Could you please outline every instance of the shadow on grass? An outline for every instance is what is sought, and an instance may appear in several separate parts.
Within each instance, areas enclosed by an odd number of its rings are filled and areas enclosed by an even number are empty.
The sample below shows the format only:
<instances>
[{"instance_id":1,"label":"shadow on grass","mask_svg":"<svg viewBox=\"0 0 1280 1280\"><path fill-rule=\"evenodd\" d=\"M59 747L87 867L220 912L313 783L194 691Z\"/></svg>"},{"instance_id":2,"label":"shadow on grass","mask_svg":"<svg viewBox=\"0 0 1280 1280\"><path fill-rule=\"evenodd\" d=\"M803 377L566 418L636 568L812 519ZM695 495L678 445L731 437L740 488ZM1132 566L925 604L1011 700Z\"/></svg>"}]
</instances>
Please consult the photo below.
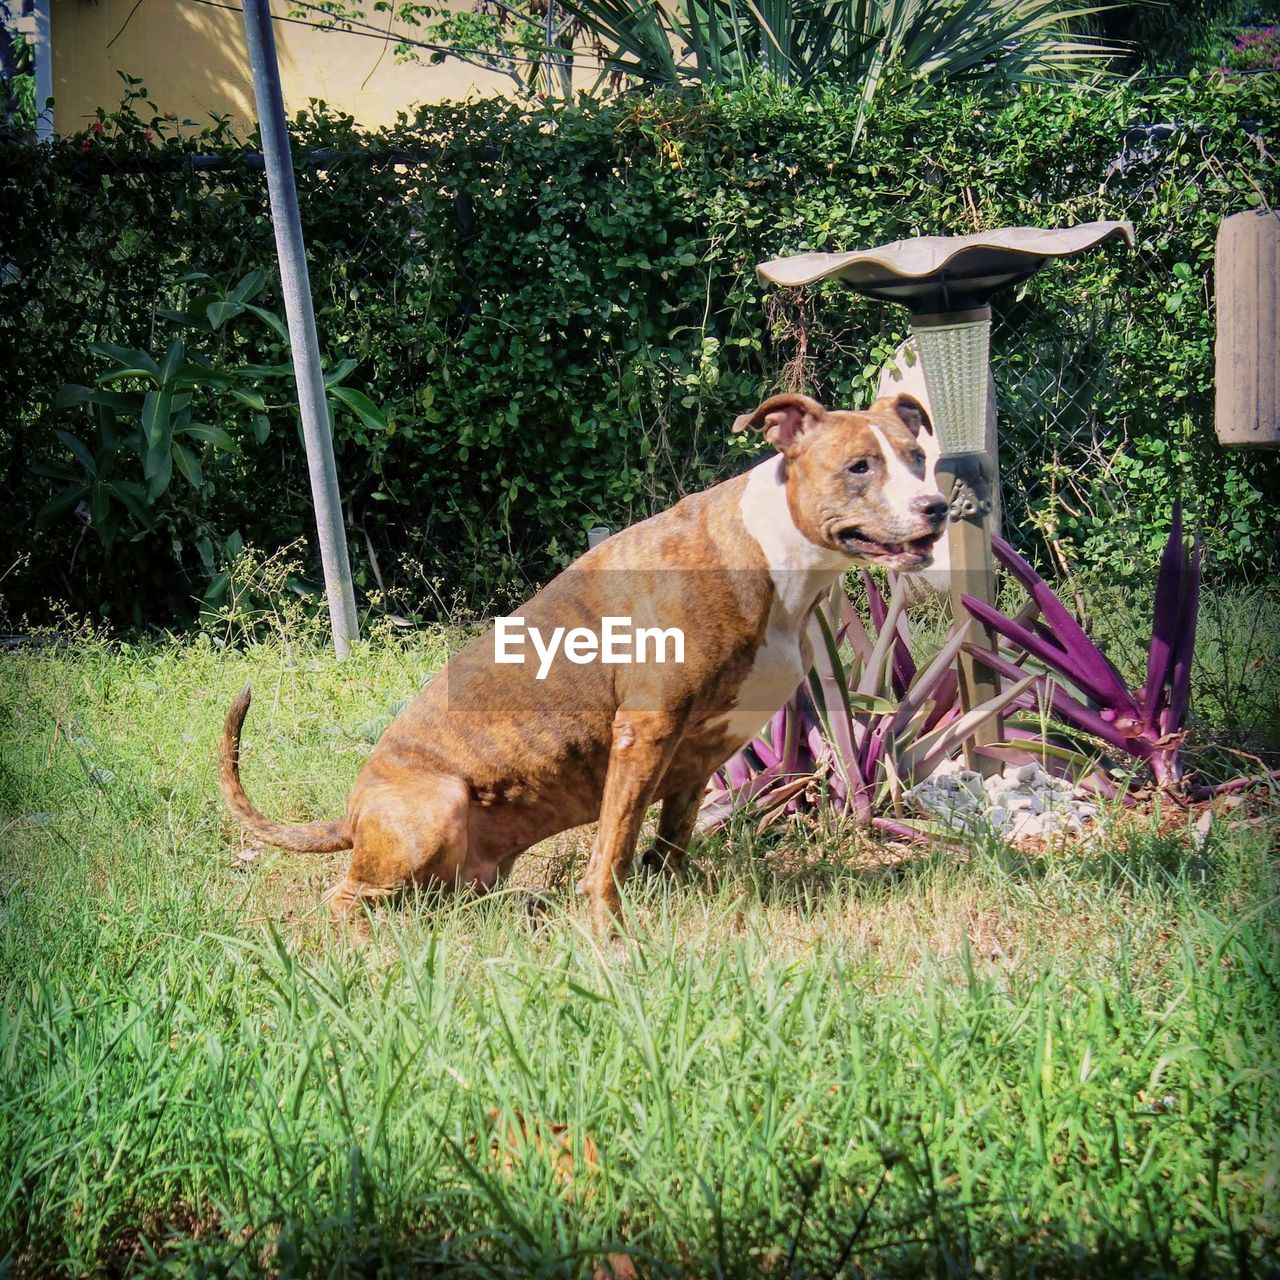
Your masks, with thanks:
<instances>
[{"instance_id":1,"label":"shadow on grass","mask_svg":"<svg viewBox=\"0 0 1280 1280\"><path fill-rule=\"evenodd\" d=\"M314 1186L311 1204L274 1205L260 1222L233 1221L233 1214L180 1201L164 1209L137 1207L105 1228L95 1270L105 1276L180 1274L303 1276L593 1277L597 1280L676 1280L839 1277L1038 1278L1082 1280L1141 1277L1275 1277L1280 1271L1274 1229L1248 1230L1168 1203L1154 1184L1140 1210L1145 1229L1126 1232L1095 1205L1087 1213L1028 1213L1020 1197L967 1201L938 1173L942 1163L920 1128L908 1149L883 1148L877 1164L849 1172L817 1151L791 1159L755 1194L689 1174L676 1174L669 1184L628 1196L628 1206L609 1231L596 1223L591 1202L521 1177L525 1169L497 1166L477 1147L454 1150L460 1175L417 1202L393 1202L352 1147L344 1186ZM6 1274L58 1274L59 1262L34 1242L14 1241L0 1264Z\"/></svg>"},{"instance_id":2,"label":"shadow on grass","mask_svg":"<svg viewBox=\"0 0 1280 1280\"><path fill-rule=\"evenodd\" d=\"M849 896L876 903L896 895L909 896L939 881L988 887L995 881L1031 887L1061 876L1067 865L1074 890L1086 894L1090 889L1169 894L1211 895L1234 855L1220 825L1198 835L1188 829L1163 829L1157 816L1145 815L1093 840L1064 842L1035 849L1014 847L998 833L981 833L963 837L963 851L924 845L913 848L856 835L833 844L820 835L764 833L741 842L715 836L697 848L692 859L696 887L712 893L734 887L751 903L768 908L815 910L831 896Z\"/></svg>"}]
</instances>

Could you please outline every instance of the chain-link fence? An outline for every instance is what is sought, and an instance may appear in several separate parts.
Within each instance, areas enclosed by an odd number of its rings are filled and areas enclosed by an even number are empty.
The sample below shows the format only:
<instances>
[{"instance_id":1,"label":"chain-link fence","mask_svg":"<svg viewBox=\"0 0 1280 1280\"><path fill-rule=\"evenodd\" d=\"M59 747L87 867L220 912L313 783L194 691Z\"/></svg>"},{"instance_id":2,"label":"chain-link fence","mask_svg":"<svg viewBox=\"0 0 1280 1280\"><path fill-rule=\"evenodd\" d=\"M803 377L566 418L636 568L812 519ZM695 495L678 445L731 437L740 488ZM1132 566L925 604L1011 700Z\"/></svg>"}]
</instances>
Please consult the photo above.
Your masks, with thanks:
<instances>
[{"instance_id":1,"label":"chain-link fence","mask_svg":"<svg viewBox=\"0 0 1280 1280\"><path fill-rule=\"evenodd\" d=\"M1161 526L1153 526L1144 498L1171 507L1171 487L1193 497L1207 467L1223 478L1234 462L1207 449L1213 428L1212 354L1213 284L1211 239L1216 220L1252 203L1266 204L1268 194L1243 172L1229 173L1205 141L1208 130L1201 126L1166 123L1131 129L1119 137L1116 155L1097 190L1077 204L1082 216L1128 220L1135 226L1136 248L1112 255L1106 266L1073 272L1069 266L1053 266L1068 278L997 299L992 364L999 391L1002 453L1007 521L1013 529L1038 529L1061 568L1076 567L1082 543L1098 551L1110 548L1113 569L1130 553L1154 552ZM1255 508L1275 501L1265 470L1246 467L1196 518L1208 524L1234 518L1221 504L1240 502L1241 537L1261 536ZM1239 136L1265 166L1274 166L1261 121L1243 121ZM1141 483L1143 471L1151 473L1151 489ZM1152 412L1166 415L1153 428ZM1152 397L1144 413L1144 387Z\"/></svg>"}]
</instances>

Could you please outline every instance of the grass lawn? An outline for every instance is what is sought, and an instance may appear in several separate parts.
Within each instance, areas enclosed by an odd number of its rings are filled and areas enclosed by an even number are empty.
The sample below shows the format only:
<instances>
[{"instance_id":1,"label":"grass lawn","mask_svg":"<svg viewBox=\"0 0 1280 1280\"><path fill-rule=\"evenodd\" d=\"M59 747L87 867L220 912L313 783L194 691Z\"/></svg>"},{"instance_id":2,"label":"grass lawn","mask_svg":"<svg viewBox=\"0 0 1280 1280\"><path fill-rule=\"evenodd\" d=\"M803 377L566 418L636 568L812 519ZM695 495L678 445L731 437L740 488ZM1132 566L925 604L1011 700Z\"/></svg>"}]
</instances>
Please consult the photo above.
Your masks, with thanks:
<instances>
[{"instance_id":1,"label":"grass lawn","mask_svg":"<svg viewBox=\"0 0 1280 1280\"><path fill-rule=\"evenodd\" d=\"M590 833L572 832L525 855L514 888L487 899L380 906L365 947L330 932L318 900L344 858L249 847L217 798L214 746L225 707L246 678L255 686L243 764L249 794L275 818L336 817L364 756L394 711L444 659L441 635L369 642L340 667L315 640L288 633L229 650L207 637L129 647L84 635L0 657L0 1274L595 1276L952 1276L1280 1275L1280 947L1276 808L1258 800L1221 812L1205 830L1170 804L1084 847L1020 854L992 840L944 857L877 845L853 832L730 833L700 847L689 887L638 881L629 895L631 942L600 949L571 886ZM1243 741L1274 708L1273 641L1257 656L1239 648L1243 625L1207 618L1196 704ZM1275 617L1275 594L1238 604L1238 618ZM1242 674L1237 697L1212 662L1229 652ZM531 920L524 890L549 890L546 922Z\"/></svg>"}]
</instances>

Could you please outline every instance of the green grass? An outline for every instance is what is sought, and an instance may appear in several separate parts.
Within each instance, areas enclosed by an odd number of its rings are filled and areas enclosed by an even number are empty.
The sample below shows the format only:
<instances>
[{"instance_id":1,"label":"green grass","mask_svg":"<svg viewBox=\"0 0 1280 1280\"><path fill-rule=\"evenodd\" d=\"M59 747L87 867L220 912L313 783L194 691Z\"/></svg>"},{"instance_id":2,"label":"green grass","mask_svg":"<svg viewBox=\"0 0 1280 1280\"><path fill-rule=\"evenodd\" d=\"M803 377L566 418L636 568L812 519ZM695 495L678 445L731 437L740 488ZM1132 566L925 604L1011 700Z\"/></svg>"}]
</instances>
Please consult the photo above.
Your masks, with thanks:
<instances>
[{"instance_id":1,"label":"green grass","mask_svg":"<svg viewBox=\"0 0 1280 1280\"><path fill-rule=\"evenodd\" d=\"M738 831L700 848L690 887L638 881L629 897L631 941L600 949L571 886L589 837L571 832L523 858L516 890L483 899L379 907L365 947L330 932L318 900L342 859L247 848L216 797L215 740L226 704L247 677L257 693L245 736L248 792L275 817L334 816L380 728L444 657L441 637L378 638L339 667L318 644L288 632L236 652L205 639L129 647L82 636L0 657L0 1274L592 1275L608 1255L632 1254L641 1276L1264 1275L1280 1273L1279 909L1275 810L1251 805L1223 812L1197 848L1190 816L1167 806L1087 847L1024 856L994 843L944 858L877 846L848 831L756 838ZM532 922L519 888L548 888L547 918Z\"/></svg>"}]
</instances>

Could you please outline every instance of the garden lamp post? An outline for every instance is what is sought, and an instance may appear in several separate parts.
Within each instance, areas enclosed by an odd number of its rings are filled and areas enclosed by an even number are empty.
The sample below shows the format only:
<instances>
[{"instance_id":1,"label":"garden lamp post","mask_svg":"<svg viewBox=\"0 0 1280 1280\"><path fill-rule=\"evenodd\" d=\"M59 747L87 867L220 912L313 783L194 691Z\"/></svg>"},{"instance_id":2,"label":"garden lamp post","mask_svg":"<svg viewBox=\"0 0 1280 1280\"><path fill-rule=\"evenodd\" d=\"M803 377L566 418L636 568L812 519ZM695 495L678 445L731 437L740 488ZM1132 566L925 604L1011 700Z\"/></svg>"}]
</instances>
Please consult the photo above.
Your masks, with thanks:
<instances>
[{"instance_id":1,"label":"garden lamp post","mask_svg":"<svg viewBox=\"0 0 1280 1280\"><path fill-rule=\"evenodd\" d=\"M1116 237L1134 245L1130 223L1107 221L1063 229L1012 227L962 236L924 236L846 253L805 253L760 264L757 274L774 284L795 287L832 279L869 297L906 306L911 314L911 330L919 349L941 453L937 469L939 486L950 505L948 530L951 564L951 602L957 622L968 617L960 598L965 594L995 604L995 571L989 519L998 480L985 440L992 296L1001 289L1029 278L1051 259L1075 255ZM959 659L962 704L967 711L998 692L999 677L966 654ZM1000 718L994 716L965 746L968 765L990 774L999 763L978 753L978 748L998 739ZM973 638L993 648L997 638L974 619L968 619Z\"/></svg>"}]
</instances>

